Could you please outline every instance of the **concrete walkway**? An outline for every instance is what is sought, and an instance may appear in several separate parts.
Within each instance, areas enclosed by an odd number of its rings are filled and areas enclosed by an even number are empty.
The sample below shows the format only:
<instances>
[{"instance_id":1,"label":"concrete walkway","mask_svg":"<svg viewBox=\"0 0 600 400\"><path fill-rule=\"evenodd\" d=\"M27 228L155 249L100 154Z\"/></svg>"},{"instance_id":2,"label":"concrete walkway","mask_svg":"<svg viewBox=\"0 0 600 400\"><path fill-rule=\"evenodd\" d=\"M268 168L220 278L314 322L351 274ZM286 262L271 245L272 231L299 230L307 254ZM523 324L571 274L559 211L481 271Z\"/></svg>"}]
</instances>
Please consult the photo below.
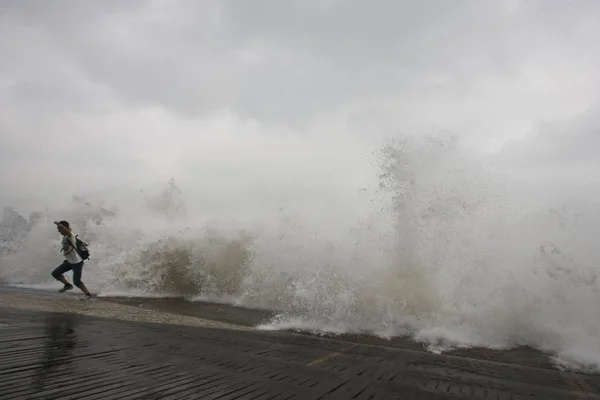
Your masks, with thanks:
<instances>
[{"instance_id":1,"label":"concrete walkway","mask_svg":"<svg viewBox=\"0 0 600 400\"><path fill-rule=\"evenodd\" d=\"M600 399L600 377L563 373L555 370L453 356L431 354L426 352L281 332L265 332L221 326L193 326L189 324L154 323L92 316L79 313L52 312L14 307L4 301L0 305L0 398L4 400L17 399L262 399L532 399ZM86 302L70 301L74 304L101 307L102 299Z\"/></svg>"}]
</instances>

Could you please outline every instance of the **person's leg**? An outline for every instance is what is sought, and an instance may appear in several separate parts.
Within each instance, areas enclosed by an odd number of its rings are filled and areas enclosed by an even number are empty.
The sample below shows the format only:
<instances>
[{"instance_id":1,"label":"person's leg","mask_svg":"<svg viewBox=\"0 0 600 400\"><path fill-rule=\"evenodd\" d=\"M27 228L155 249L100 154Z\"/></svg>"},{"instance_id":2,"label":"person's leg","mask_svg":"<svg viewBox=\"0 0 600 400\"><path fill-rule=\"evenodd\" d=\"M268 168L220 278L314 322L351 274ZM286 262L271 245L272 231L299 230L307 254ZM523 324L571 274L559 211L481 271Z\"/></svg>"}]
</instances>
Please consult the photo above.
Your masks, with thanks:
<instances>
[{"instance_id":1,"label":"person's leg","mask_svg":"<svg viewBox=\"0 0 600 400\"><path fill-rule=\"evenodd\" d=\"M63 283L64 287L58 291L62 292L72 289L73 287L65 278L63 275L66 271L67 272L72 269L72 265L65 261L63 263L53 270L52 275L55 279Z\"/></svg>"},{"instance_id":2,"label":"person's leg","mask_svg":"<svg viewBox=\"0 0 600 400\"><path fill-rule=\"evenodd\" d=\"M83 261L78 264L74 265L73 266L73 281L74 285L81 289L83 293L87 295L87 296L91 296L91 295L88 290L84 283L81 281L82 271L84 263Z\"/></svg>"}]
</instances>

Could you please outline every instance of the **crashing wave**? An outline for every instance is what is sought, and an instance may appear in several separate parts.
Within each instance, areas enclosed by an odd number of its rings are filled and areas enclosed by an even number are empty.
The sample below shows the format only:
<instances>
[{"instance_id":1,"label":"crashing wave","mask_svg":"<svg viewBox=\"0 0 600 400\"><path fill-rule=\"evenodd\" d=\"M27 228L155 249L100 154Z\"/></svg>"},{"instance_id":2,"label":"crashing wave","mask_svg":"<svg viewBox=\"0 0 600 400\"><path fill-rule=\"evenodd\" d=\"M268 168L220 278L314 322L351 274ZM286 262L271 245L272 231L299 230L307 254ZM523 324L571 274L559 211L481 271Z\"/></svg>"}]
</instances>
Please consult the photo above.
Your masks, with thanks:
<instances>
[{"instance_id":1,"label":"crashing wave","mask_svg":"<svg viewBox=\"0 0 600 400\"><path fill-rule=\"evenodd\" d=\"M229 220L220 220L190 206L173 180L158 194L137 193L113 204L103 194L76 196L64 210L50 210L47 217L26 231L18 248L0 258L0 272L4 281L29 284L52 282L49 273L58 261L58 236L49 220L68 219L77 233L89 242L92 255L84 273L89 287L102 292L152 293L227 300L244 306L277 310L280 314L265 329L297 328L323 332L362 332L388 337L407 334L439 351L458 346L509 347L527 345L556 354L558 364L596 368L600 362L600 284L596 277L600 258L594 242L600 225L600 211L588 197L586 203L526 190L528 185L504 175L462 148L454 137L435 137L406 137L388 144L378 155L378 189L344 193L344 201L355 201L358 196L369 196L363 209L357 207L354 221L330 206L326 213L290 207L279 210L256 210L253 218L238 218L234 209ZM16 226L23 227L23 221L17 218Z\"/></svg>"}]
</instances>

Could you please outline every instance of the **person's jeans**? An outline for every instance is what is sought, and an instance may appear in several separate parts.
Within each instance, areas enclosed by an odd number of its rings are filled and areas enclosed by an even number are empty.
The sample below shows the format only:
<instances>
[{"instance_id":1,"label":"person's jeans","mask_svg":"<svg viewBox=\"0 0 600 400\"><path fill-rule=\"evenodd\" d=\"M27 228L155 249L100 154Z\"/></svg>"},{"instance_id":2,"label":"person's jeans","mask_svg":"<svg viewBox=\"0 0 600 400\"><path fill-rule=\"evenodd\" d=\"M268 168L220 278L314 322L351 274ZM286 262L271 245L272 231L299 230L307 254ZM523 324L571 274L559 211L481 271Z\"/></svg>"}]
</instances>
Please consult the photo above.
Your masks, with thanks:
<instances>
[{"instance_id":1,"label":"person's jeans","mask_svg":"<svg viewBox=\"0 0 600 400\"><path fill-rule=\"evenodd\" d=\"M65 273L73 269L73 284L78 287L81 287L82 283L81 278L82 274L82 270L84 263L83 261L77 264L70 264L65 260L62 264L57 267L52 273L52 275L56 280L60 280L60 277Z\"/></svg>"}]
</instances>

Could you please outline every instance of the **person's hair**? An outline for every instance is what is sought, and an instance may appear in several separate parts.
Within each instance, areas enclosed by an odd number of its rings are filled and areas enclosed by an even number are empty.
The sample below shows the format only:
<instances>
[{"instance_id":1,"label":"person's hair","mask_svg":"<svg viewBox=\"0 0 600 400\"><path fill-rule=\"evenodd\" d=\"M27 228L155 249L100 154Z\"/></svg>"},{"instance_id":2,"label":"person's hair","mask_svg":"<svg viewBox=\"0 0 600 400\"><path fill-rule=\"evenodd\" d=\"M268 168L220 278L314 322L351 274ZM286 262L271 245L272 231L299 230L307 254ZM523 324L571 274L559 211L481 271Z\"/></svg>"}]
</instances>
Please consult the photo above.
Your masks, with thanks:
<instances>
[{"instance_id":1,"label":"person's hair","mask_svg":"<svg viewBox=\"0 0 600 400\"><path fill-rule=\"evenodd\" d=\"M70 229L69 223L66 221L60 221L59 223L64 226Z\"/></svg>"}]
</instances>

